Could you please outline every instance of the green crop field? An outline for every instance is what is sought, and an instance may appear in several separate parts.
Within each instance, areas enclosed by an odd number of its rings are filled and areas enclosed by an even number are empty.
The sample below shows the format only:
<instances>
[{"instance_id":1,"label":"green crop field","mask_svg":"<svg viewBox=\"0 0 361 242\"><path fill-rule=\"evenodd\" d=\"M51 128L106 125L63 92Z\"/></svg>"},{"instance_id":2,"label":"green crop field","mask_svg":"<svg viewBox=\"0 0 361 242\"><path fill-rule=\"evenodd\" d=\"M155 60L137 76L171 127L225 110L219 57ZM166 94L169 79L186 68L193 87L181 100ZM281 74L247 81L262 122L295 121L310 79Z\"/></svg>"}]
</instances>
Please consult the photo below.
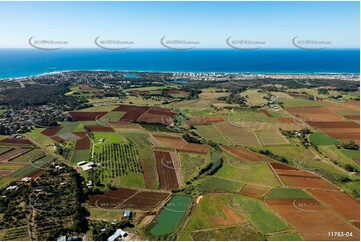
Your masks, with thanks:
<instances>
[{"instance_id":1,"label":"green crop field","mask_svg":"<svg viewBox=\"0 0 361 242\"><path fill-rule=\"evenodd\" d=\"M11 160L11 162L16 162L29 163L33 161L37 160L46 155L42 150L38 149L34 149L20 156L16 157L16 158Z\"/></svg>"},{"instance_id":2,"label":"green crop field","mask_svg":"<svg viewBox=\"0 0 361 242\"><path fill-rule=\"evenodd\" d=\"M177 227L188 210L192 200L190 197L182 196L174 196L165 206L157 217L156 219L156 223L149 231L152 235L157 236L166 235L171 233L175 231Z\"/></svg>"},{"instance_id":3,"label":"green crop field","mask_svg":"<svg viewBox=\"0 0 361 242\"><path fill-rule=\"evenodd\" d=\"M225 192L238 193L241 188L243 187L244 183L236 181L232 181L212 176L208 176L197 186L197 190L201 192Z\"/></svg>"},{"instance_id":4,"label":"green crop field","mask_svg":"<svg viewBox=\"0 0 361 242\"><path fill-rule=\"evenodd\" d=\"M354 150L342 149L341 152L348 157L353 160L360 160L360 150Z\"/></svg>"},{"instance_id":5,"label":"green crop field","mask_svg":"<svg viewBox=\"0 0 361 242\"><path fill-rule=\"evenodd\" d=\"M209 156L207 155L188 153L180 152L178 153L179 157L179 165L181 169L180 171L182 176L185 181L192 179L194 177L199 174L199 170L203 168L205 164L209 162Z\"/></svg>"},{"instance_id":6,"label":"green crop field","mask_svg":"<svg viewBox=\"0 0 361 242\"><path fill-rule=\"evenodd\" d=\"M145 182L143 177L141 165L139 159L139 154L135 144L130 143L128 144L112 143L102 145L100 149L95 149L93 160L100 165L95 169L95 174L99 177L103 184L105 184L108 182L118 186L125 185L132 187L136 187L145 188Z\"/></svg>"},{"instance_id":7,"label":"green crop field","mask_svg":"<svg viewBox=\"0 0 361 242\"><path fill-rule=\"evenodd\" d=\"M103 146L103 144L116 143L126 143L126 141L119 133L115 132L94 132L93 135L94 142L98 144L95 145L95 151ZM104 142L102 143L99 142L100 139L104 139Z\"/></svg>"},{"instance_id":8,"label":"green crop field","mask_svg":"<svg viewBox=\"0 0 361 242\"><path fill-rule=\"evenodd\" d=\"M40 144L44 146L47 146L54 145L54 140L53 140L47 136L42 134L41 132L46 129L42 128L34 128L34 129L27 133L26 135Z\"/></svg>"},{"instance_id":9,"label":"green crop field","mask_svg":"<svg viewBox=\"0 0 361 242\"><path fill-rule=\"evenodd\" d=\"M229 145L231 144L229 140L221 133L220 132L213 124L209 125L197 125L196 128L196 133L205 138L206 139L217 142L224 145Z\"/></svg>"},{"instance_id":10,"label":"green crop field","mask_svg":"<svg viewBox=\"0 0 361 242\"><path fill-rule=\"evenodd\" d=\"M267 117L260 111L256 109L255 109L235 108L231 110L230 109L228 117L226 118L231 122L236 122L234 123L241 122L248 122L246 121L255 122L261 122L278 123L277 119L271 117Z\"/></svg>"},{"instance_id":11,"label":"green crop field","mask_svg":"<svg viewBox=\"0 0 361 242\"><path fill-rule=\"evenodd\" d=\"M333 145L338 143L340 142L336 140L323 133L319 132L315 132L310 135L310 141L313 145L318 146Z\"/></svg>"},{"instance_id":12,"label":"green crop field","mask_svg":"<svg viewBox=\"0 0 361 242\"><path fill-rule=\"evenodd\" d=\"M77 163L83 161L90 161L90 150L74 150L71 157L71 164L75 165Z\"/></svg>"},{"instance_id":13,"label":"green crop field","mask_svg":"<svg viewBox=\"0 0 361 242\"><path fill-rule=\"evenodd\" d=\"M289 233L284 233L276 235L267 236L267 240L270 241L301 241L303 240L301 236L297 233L295 232L287 232Z\"/></svg>"},{"instance_id":14,"label":"green crop field","mask_svg":"<svg viewBox=\"0 0 361 242\"><path fill-rule=\"evenodd\" d=\"M0 170L3 169L12 169L16 170L21 168L26 165L24 164L20 164L12 163L8 164L10 163L0 163Z\"/></svg>"},{"instance_id":15,"label":"green crop field","mask_svg":"<svg viewBox=\"0 0 361 242\"><path fill-rule=\"evenodd\" d=\"M311 100L299 98L294 98L292 99L286 99L282 100L283 104L284 104L285 108L296 107L315 107L324 106L318 102Z\"/></svg>"},{"instance_id":16,"label":"green crop field","mask_svg":"<svg viewBox=\"0 0 361 242\"><path fill-rule=\"evenodd\" d=\"M54 157L48 155L32 162L31 163L31 164L24 166L11 174L12 177L19 177L19 178L30 175L32 174L53 161L54 159Z\"/></svg>"},{"instance_id":17,"label":"green crop field","mask_svg":"<svg viewBox=\"0 0 361 242\"><path fill-rule=\"evenodd\" d=\"M256 133L261 141L262 144L265 145L273 145L286 144L288 143L287 139L282 136L278 130L259 130L261 131L257 131Z\"/></svg>"},{"instance_id":18,"label":"green crop field","mask_svg":"<svg viewBox=\"0 0 361 242\"><path fill-rule=\"evenodd\" d=\"M289 198L294 198L305 199L312 198L309 194L304 191L299 189L287 188L274 188L276 189L272 189L265 197L264 200L270 199Z\"/></svg>"},{"instance_id":19,"label":"green crop field","mask_svg":"<svg viewBox=\"0 0 361 242\"><path fill-rule=\"evenodd\" d=\"M273 187L277 187L281 186L281 185L274 174L271 170L267 163L263 162L259 163L246 163L240 162L235 158L231 156L227 156L223 165L220 170L219 169L215 175L216 177L228 179L248 183L252 183L261 185L265 185Z\"/></svg>"},{"instance_id":20,"label":"green crop field","mask_svg":"<svg viewBox=\"0 0 361 242\"><path fill-rule=\"evenodd\" d=\"M284 222L275 214L263 204L263 202L257 199L251 198L246 197L238 195L231 195L230 197L231 201L228 205L237 211L239 211L247 216L247 217L255 226L262 234L277 232L284 231L291 228Z\"/></svg>"},{"instance_id":21,"label":"green crop field","mask_svg":"<svg viewBox=\"0 0 361 242\"><path fill-rule=\"evenodd\" d=\"M0 147L0 155L9 151L13 149L12 147Z\"/></svg>"},{"instance_id":22,"label":"green crop field","mask_svg":"<svg viewBox=\"0 0 361 242\"><path fill-rule=\"evenodd\" d=\"M192 232L197 230L206 229L219 228L219 220L223 221L227 226L233 226L243 224L246 222L243 215L227 207L227 203L229 200L229 194L206 194L201 200L194 208L190 219L187 225L180 235L178 240L192 240Z\"/></svg>"},{"instance_id":23,"label":"green crop field","mask_svg":"<svg viewBox=\"0 0 361 242\"><path fill-rule=\"evenodd\" d=\"M193 231L192 233L192 237L194 241L258 241L265 240L265 237L260 234L251 224L240 224L242 225L231 227L223 228L208 230Z\"/></svg>"}]
</instances>

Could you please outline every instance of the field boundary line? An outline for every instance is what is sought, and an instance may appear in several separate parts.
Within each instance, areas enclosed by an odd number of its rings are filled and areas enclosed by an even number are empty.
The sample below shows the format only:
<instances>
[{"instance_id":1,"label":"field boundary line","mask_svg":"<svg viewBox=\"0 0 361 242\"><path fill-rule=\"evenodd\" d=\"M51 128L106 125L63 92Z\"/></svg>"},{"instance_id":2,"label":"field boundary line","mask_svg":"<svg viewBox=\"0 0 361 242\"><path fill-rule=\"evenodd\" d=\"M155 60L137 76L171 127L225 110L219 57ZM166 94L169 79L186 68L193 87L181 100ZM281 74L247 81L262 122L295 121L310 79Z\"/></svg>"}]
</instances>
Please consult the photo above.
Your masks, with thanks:
<instances>
[{"instance_id":1,"label":"field boundary line","mask_svg":"<svg viewBox=\"0 0 361 242\"><path fill-rule=\"evenodd\" d=\"M224 139L230 142L230 144L234 144L227 136L222 133L224 132L221 132L217 126L217 124L216 126L213 122L212 124L217 131L222 135L222 137L226 138Z\"/></svg>"},{"instance_id":2,"label":"field boundary line","mask_svg":"<svg viewBox=\"0 0 361 242\"><path fill-rule=\"evenodd\" d=\"M276 172L270 164L270 162L267 162L268 165L275 175L279 182L280 182L281 186L285 187L284 183L282 181Z\"/></svg>"}]
</instances>

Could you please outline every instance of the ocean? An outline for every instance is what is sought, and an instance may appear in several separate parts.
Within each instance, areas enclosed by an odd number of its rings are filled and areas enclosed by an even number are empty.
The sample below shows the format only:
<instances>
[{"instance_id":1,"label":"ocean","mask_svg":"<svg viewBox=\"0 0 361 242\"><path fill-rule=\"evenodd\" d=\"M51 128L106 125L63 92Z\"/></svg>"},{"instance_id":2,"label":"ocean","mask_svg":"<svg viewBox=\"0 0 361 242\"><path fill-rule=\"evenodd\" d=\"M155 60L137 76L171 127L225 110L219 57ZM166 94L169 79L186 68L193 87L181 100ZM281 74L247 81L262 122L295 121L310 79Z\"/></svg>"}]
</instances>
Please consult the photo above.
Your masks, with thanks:
<instances>
[{"instance_id":1,"label":"ocean","mask_svg":"<svg viewBox=\"0 0 361 242\"><path fill-rule=\"evenodd\" d=\"M20 77L60 71L77 70L103 70L126 71L165 72L207 72L230 73L257 73L312 74L332 74L358 74L360 70L360 49L333 49L313 50L291 49L267 49L249 50L215 49L174 50L162 49L131 49L119 51L113 51L98 49L69 49L53 50L21 49L0 49L0 78Z\"/></svg>"}]
</instances>

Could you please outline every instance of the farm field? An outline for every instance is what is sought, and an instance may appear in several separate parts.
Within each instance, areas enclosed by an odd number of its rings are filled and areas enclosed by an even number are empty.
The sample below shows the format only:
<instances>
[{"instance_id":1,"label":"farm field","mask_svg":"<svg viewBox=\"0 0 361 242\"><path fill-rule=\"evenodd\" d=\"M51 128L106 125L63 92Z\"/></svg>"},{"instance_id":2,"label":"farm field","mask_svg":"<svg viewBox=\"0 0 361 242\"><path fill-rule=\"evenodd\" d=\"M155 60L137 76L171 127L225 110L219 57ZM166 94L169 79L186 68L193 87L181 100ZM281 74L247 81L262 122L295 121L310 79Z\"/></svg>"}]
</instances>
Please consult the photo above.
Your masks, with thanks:
<instances>
[{"instance_id":1,"label":"farm field","mask_svg":"<svg viewBox=\"0 0 361 242\"><path fill-rule=\"evenodd\" d=\"M215 124L217 128L226 138L232 142L232 144L238 145L253 146L257 146L260 144L255 134L255 133L244 128L233 125L227 122L224 122Z\"/></svg>"},{"instance_id":2,"label":"farm field","mask_svg":"<svg viewBox=\"0 0 361 242\"><path fill-rule=\"evenodd\" d=\"M260 140L263 145L273 145L286 144L288 143L287 139L282 136L277 130L263 130L256 132Z\"/></svg>"},{"instance_id":3,"label":"farm field","mask_svg":"<svg viewBox=\"0 0 361 242\"><path fill-rule=\"evenodd\" d=\"M191 179L197 175L198 175L200 171L205 165L209 163L210 158L208 155L198 154L186 153L182 152L178 152L179 160L180 175L182 176L184 182Z\"/></svg>"},{"instance_id":4,"label":"farm field","mask_svg":"<svg viewBox=\"0 0 361 242\"><path fill-rule=\"evenodd\" d=\"M152 235L157 236L165 235L174 232L184 216L187 212L192 200L190 197L182 196L174 196L162 209L159 215L157 216L155 224L149 231Z\"/></svg>"},{"instance_id":5,"label":"farm field","mask_svg":"<svg viewBox=\"0 0 361 242\"><path fill-rule=\"evenodd\" d=\"M227 202L229 199L228 195L224 194L207 194L195 207L193 211L192 215L184 230L179 234L179 240L193 240L192 235L193 231L204 229L212 229L232 226L244 224L247 221L242 214L233 210L227 206ZM210 210L213 213L209 213Z\"/></svg>"},{"instance_id":6,"label":"farm field","mask_svg":"<svg viewBox=\"0 0 361 242\"><path fill-rule=\"evenodd\" d=\"M238 193L240 189L244 186L244 183L237 181L233 181L216 177L212 176L208 176L197 186L197 190L201 192L223 192Z\"/></svg>"},{"instance_id":7,"label":"farm field","mask_svg":"<svg viewBox=\"0 0 361 242\"><path fill-rule=\"evenodd\" d=\"M318 107L323 105L317 102L316 101L299 98L293 98L291 99L284 99L282 100L283 104L286 108L297 107Z\"/></svg>"},{"instance_id":8,"label":"farm field","mask_svg":"<svg viewBox=\"0 0 361 242\"><path fill-rule=\"evenodd\" d=\"M276 235L271 236L267 236L267 240L270 241L301 241L303 240L301 236L298 234L294 232L287 232L289 233L284 233Z\"/></svg>"},{"instance_id":9,"label":"farm field","mask_svg":"<svg viewBox=\"0 0 361 242\"><path fill-rule=\"evenodd\" d=\"M334 139L323 133L317 132L315 132L310 135L310 142L314 145L318 147L319 146L335 145L335 144L339 143L338 141Z\"/></svg>"},{"instance_id":10,"label":"farm field","mask_svg":"<svg viewBox=\"0 0 361 242\"><path fill-rule=\"evenodd\" d=\"M174 152L158 151L154 151L154 154L156 162L159 177L160 189L165 190L170 190L179 186L179 178L177 177L177 173L179 169L178 161L174 159L176 155Z\"/></svg>"},{"instance_id":11,"label":"farm field","mask_svg":"<svg viewBox=\"0 0 361 242\"><path fill-rule=\"evenodd\" d=\"M271 187L261 186L253 184L245 184L239 192L240 195L242 195L250 197L260 198L267 194L272 188Z\"/></svg>"},{"instance_id":12,"label":"farm field","mask_svg":"<svg viewBox=\"0 0 361 242\"><path fill-rule=\"evenodd\" d=\"M303 239L308 240L359 240L359 231L336 215L336 214L313 199L272 199L266 200L267 205L278 214L282 217L295 229L299 232ZM352 232L352 236L347 238L337 238L329 236L328 232L333 230L338 231L345 231Z\"/></svg>"},{"instance_id":13,"label":"farm field","mask_svg":"<svg viewBox=\"0 0 361 242\"><path fill-rule=\"evenodd\" d=\"M212 125L197 125L196 128L196 133L198 133L198 134L206 139L211 140L217 142L221 144L231 144L229 140L217 129L215 125L211 124Z\"/></svg>"},{"instance_id":14,"label":"farm field","mask_svg":"<svg viewBox=\"0 0 361 242\"><path fill-rule=\"evenodd\" d=\"M308 188L321 189L335 191L339 191L340 189L331 183L322 178L321 177L310 172L303 171L297 168L291 167L284 165L281 167L277 167L278 164L274 163L270 163L273 169L282 182L284 186L300 188Z\"/></svg>"},{"instance_id":15,"label":"farm field","mask_svg":"<svg viewBox=\"0 0 361 242\"><path fill-rule=\"evenodd\" d=\"M201 144L188 143L181 138L167 135L157 135L153 134L152 136L162 145L159 146L163 147L172 148L181 151L193 153L201 153L205 154L209 152L210 148L208 146Z\"/></svg>"},{"instance_id":16,"label":"farm field","mask_svg":"<svg viewBox=\"0 0 361 242\"><path fill-rule=\"evenodd\" d=\"M265 239L251 224L247 223L238 226L234 226L222 228L207 230L192 231L192 238L196 241L210 241L214 240L219 241L259 241Z\"/></svg>"},{"instance_id":17,"label":"farm field","mask_svg":"<svg viewBox=\"0 0 361 242\"><path fill-rule=\"evenodd\" d=\"M253 163L241 162L233 157L229 157L229 160L225 162L221 169L214 175L217 177L246 183L250 183L259 185L263 185L273 187L277 187L281 186L281 185L267 163L268 162Z\"/></svg>"},{"instance_id":18,"label":"farm field","mask_svg":"<svg viewBox=\"0 0 361 242\"><path fill-rule=\"evenodd\" d=\"M131 209L140 210L151 211L161 204L160 203L166 199L170 194L165 192L151 191L146 191L119 187L115 190L109 190L105 192L101 195L93 195L89 197L89 202L90 206L97 207L103 209L110 209L110 211L113 209Z\"/></svg>"},{"instance_id":19,"label":"farm field","mask_svg":"<svg viewBox=\"0 0 361 242\"><path fill-rule=\"evenodd\" d=\"M333 192L318 190L308 190L309 193L316 199L330 207L335 211L340 214L347 219L351 221L360 221L360 202L343 192Z\"/></svg>"},{"instance_id":20,"label":"farm field","mask_svg":"<svg viewBox=\"0 0 361 242\"><path fill-rule=\"evenodd\" d=\"M244 75L228 74L232 81L218 77L226 74L212 74L214 80L199 72L189 76L185 73L135 73L136 78L127 72L84 72L62 74L71 81L70 91L65 89L65 97L74 99L61 100L65 106L31 106L23 108L22 113L34 112L43 117L44 128L30 127L27 121L28 117L19 115L15 108L10 118L7 114L0 117L8 122L24 122L20 128L14 127L10 135L0 135L0 186L5 196L0 196L0 222L5 220L7 227L1 228L0 239L16 240L20 239L33 240L53 235L52 241L63 235L74 235L94 241L101 237L106 240L118 227L134 236L131 240L162 241L182 240L199 241L243 241L358 240L360 219L359 140L359 102L358 83L350 81L341 87L342 80L322 79L319 84L312 80L302 79L303 86L292 74L263 79L263 74L243 80ZM67 219L61 220L63 209L49 214L33 210L28 201L35 196L51 209L68 204ZM47 203L54 190L76 191L54 206ZM337 231L352 232L352 237L334 237L328 233ZM14 217L21 217L21 222L7 222L10 213ZM127 209L132 213L129 220L124 214ZM19 193L20 204L11 193ZM351 139L357 144L344 143ZM86 80L78 77L90 75ZM32 181L26 181L25 177L31 177ZM177 85L168 85L178 80ZM14 208L12 213L6 206ZM20 212L29 211L25 216ZM20 188L9 187L15 184ZM76 164L82 161L88 164ZM38 221L45 221L44 226Z\"/></svg>"}]
</instances>

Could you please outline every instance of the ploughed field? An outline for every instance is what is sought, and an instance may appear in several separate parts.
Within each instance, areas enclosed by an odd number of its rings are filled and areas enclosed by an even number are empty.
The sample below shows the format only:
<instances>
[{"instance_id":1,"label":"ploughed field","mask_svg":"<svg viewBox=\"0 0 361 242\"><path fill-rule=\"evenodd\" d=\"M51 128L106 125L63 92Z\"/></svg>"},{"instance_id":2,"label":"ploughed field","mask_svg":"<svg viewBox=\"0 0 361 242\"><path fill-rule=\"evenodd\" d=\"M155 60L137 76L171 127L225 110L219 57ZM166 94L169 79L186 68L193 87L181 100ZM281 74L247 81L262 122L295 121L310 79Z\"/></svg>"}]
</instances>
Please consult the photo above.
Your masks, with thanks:
<instances>
[{"instance_id":1,"label":"ploughed field","mask_svg":"<svg viewBox=\"0 0 361 242\"><path fill-rule=\"evenodd\" d=\"M131 209L140 210L151 211L156 208L168 197L169 197L170 193L156 191L140 190L125 188L120 187L114 190L110 190L105 192L101 195L91 195L89 198L89 202L90 206L96 207L104 210L109 209Z\"/></svg>"}]
</instances>

